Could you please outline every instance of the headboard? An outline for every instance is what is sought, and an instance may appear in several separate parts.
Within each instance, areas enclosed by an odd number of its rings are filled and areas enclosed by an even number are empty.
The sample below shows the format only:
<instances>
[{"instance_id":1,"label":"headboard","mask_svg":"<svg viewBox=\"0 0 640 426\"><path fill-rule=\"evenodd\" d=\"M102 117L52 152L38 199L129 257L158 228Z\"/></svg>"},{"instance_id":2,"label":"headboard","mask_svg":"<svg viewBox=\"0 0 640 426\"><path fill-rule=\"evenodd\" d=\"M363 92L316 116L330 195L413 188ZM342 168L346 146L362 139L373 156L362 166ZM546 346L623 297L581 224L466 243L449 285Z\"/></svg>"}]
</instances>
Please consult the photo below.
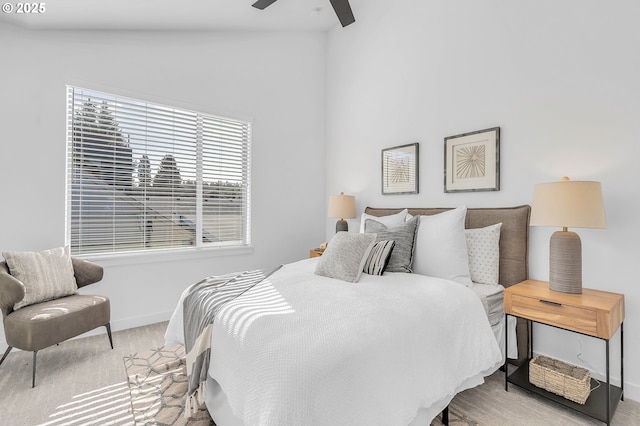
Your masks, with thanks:
<instances>
[{"instance_id":1,"label":"headboard","mask_svg":"<svg viewBox=\"0 0 640 426\"><path fill-rule=\"evenodd\" d=\"M530 208L529 204L515 207L499 208L467 208L465 227L469 229L484 227L502 222L500 242L499 282L504 286L508 287L524 280L528 279L528 249ZM378 208L366 207L365 213L375 216L384 216L400 212L404 208ZM450 208L408 208L410 215L431 215L450 210Z\"/></svg>"},{"instance_id":2,"label":"headboard","mask_svg":"<svg viewBox=\"0 0 640 426\"><path fill-rule=\"evenodd\" d=\"M499 208L467 208L465 227L469 229L485 227L494 224L501 223L499 274L499 281L504 287L508 287L524 280L528 279L528 261L529 223L531 207L527 204L522 206ZM525 321L519 319L517 328L519 361L524 360L528 351L529 342L527 325ZM364 212L374 216L384 216L400 212L404 208L378 208L367 207ZM410 215L431 215L450 210L450 208L408 208Z\"/></svg>"}]
</instances>

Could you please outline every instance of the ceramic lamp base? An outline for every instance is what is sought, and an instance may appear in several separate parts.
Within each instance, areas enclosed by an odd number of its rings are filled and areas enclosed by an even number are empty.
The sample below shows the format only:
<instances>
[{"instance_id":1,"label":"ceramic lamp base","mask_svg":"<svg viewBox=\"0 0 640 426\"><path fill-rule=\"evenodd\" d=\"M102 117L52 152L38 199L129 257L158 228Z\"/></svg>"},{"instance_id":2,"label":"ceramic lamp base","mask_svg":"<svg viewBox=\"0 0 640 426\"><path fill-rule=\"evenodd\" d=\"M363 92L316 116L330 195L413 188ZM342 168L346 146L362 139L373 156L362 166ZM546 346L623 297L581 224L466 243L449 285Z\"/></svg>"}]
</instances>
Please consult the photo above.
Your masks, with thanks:
<instances>
[{"instance_id":1,"label":"ceramic lamp base","mask_svg":"<svg viewBox=\"0 0 640 426\"><path fill-rule=\"evenodd\" d=\"M342 219L341 219L336 222L336 233L342 231L348 232L348 224L346 220Z\"/></svg>"},{"instance_id":2,"label":"ceramic lamp base","mask_svg":"<svg viewBox=\"0 0 640 426\"><path fill-rule=\"evenodd\" d=\"M581 241L579 237L575 232L567 231L557 231L552 236L550 242L550 261L549 284L550 289L555 291L567 293L578 294L582 293L582 280Z\"/></svg>"}]
</instances>

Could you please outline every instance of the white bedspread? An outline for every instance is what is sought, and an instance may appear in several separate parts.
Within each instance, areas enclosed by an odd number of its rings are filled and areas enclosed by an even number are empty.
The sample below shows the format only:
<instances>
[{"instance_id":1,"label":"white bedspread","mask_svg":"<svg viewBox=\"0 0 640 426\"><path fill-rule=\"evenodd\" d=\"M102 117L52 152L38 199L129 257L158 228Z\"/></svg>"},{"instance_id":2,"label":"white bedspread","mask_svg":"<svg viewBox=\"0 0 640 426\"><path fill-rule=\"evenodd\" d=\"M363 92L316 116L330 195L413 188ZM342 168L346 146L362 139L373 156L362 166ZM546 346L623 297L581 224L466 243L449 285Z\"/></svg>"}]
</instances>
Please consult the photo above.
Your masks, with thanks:
<instances>
[{"instance_id":1,"label":"white bedspread","mask_svg":"<svg viewBox=\"0 0 640 426\"><path fill-rule=\"evenodd\" d=\"M356 285L313 274L317 258L286 265L268 279L224 307L219 313L213 328L210 376L217 381L227 398L234 415L246 425L408 425L420 409L450 398L478 374L489 374L502 363L500 350L492 332L482 304L472 290L454 282L413 274L387 273L381 277L364 274ZM171 319L165 338L168 345L182 342L181 301Z\"/></svg>"}]
</instances>

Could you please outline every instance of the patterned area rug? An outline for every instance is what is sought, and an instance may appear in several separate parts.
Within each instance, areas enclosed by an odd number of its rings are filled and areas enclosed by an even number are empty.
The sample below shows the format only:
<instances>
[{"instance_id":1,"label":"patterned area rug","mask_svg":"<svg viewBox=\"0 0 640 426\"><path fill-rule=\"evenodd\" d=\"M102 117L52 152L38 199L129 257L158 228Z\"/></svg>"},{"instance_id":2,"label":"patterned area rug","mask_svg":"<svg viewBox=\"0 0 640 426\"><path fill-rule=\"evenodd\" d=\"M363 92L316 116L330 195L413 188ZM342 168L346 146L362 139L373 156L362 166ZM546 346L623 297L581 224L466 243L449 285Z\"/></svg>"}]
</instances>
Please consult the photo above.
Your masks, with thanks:
<instances>
[{"instance_id":1,"label":"patterned area rug","mask_svg":"<svg viewBox=\"0 0 640 426\"><path fill-rule=\"evenodd\" d=\"M214 425L206 408L202 408L193 416L189 419L184 418L184 407L185 395L188 388L184 349L181 345L173 348L160 348L131 355L124 358L125 369L126 369L131 396L131 402L133 415L136 425L172 425L205 426Z\"/></svg>"},{"instance_id":2,"label":"patterned area rug","mask_svg":"<svg viewBox=\"0 0 640 426\"><path fill-rule=\"evenodd\" d=\"M136 425L162 425L215 426L206 408L201 408L196 415L189 419L184 418L184 399L187 389L186 367L184 349L181 345L173 348L160 348L132 355L124 358L130 391L133 414ZM479 426L477 422L462 414L454 406L449 408L449 426ZM439 415L430 426L443 426Z\"/></svg>"}]
</instances>

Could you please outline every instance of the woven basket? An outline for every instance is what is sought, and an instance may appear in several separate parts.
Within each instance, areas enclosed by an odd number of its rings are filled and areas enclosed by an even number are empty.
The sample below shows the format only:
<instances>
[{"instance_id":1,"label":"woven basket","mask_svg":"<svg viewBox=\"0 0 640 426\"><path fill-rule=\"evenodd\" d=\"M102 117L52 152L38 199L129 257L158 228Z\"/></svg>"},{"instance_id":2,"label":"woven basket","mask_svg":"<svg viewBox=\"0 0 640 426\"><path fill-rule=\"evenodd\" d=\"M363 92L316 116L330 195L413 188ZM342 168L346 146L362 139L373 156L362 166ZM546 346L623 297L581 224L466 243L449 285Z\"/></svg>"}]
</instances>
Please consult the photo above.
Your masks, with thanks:
<instances>
[{"instance_id":1,"label":"woven basket","mask_svg":"<svg viewBox=\"0 0 640 426\"><path fill-rule=\"evenodd\" d=\"M536 386L575 402L581 404L585 403L590 393L590 374L588 370L541 355L537 355L530 361L529 370L529 382Z\"/></svg>"}]
</instances>

